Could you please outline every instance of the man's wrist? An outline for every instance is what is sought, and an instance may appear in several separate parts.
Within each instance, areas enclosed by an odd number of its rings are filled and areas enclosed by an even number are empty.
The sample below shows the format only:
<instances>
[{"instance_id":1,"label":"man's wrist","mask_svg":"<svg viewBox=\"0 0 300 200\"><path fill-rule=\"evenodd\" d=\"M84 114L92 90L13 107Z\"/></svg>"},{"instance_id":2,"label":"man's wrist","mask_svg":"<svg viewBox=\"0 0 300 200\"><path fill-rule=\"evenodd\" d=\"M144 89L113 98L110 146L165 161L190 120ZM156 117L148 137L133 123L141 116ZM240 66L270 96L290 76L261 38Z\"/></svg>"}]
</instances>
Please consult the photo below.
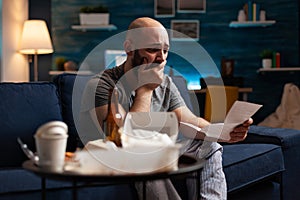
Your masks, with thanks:
<instances>
[{"instance_id":1,"label":"man's wrist","mask_svg":"<svg viewBox=\"0 0 300 200\"><path fill-rule=\"evenodd\" d=\"M150 107L152 96L153 90L151 90L143 88L140 88L135 91L135 95L133 105L130 110L132 112L148 112L150 111Z\"/></svg>"},{"instance_id":2,"label":"man's wrist","mask_svg":"<svg viewBox=\"0 0 300 200\"><path fill-rule=\"evenodd\" d=\"M150 99L152 98L153 90L149 89L145 87L141 87L137 89L135 95L135 99L139 99L140 98L146 100L146 99Z\"/></svg>"},{"instance_id":3,"label":"man's wrist","mask_svg":"<svg viewBox=\"0 0 300 200\"><path fill-rule=\"evenodd\" d=\"M135 93L136 91L136 97L139 96L146 96L144 97L149 96L151 97L153 93L153 90L152 89L145 86L141 86L143 87L138 87L140 88L136 89Z\"/></svg>"}]
</instances>

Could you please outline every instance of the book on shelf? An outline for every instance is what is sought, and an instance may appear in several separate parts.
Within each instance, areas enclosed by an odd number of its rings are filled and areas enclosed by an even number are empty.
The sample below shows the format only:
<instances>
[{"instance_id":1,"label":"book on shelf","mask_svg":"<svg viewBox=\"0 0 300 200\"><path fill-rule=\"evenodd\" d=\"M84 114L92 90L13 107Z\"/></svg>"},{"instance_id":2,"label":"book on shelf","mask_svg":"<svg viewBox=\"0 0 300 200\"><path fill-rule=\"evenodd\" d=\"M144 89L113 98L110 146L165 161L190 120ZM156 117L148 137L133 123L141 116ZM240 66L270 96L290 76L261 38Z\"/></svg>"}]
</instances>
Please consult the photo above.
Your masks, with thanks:
<instances>
[{"instance_id":1,"label":"book on shelf","mask_svg":"<svg viewBox=\"0 0 300 200\"><path fill-rule=\"evenodd\" d=\"M256 3L256 8L255 6L256 14L256 21L260 21L260 4L258 3Z\"/></svg>"},{"instance_id":2,"label":"book on shelf","mask_svg":"<svg viewBox=\"0 0 300 200\"><path fill-rule=\"evenodd\" d=\"M246 17L246 21L259 21L260 19L260 9L261 7L259 3L255 3L251 1L248 1L248 2L244 4L243 9L245 13Z\"/></svg>"},{"instance_id":3,"label":"book on shelf","mask_svg":"<svg viewBox=\"0 0 300 200\"><path fill-rule=\"evenodd\" d=\"M276 68L280 68L281 64L280 63L280 53L278 52L276 52L275 56L276 64Z\"/></svg>"},{"instance_id":4,"label":"book on shelf","mask_svg":"<svg viewBox=\"0 0 300 200\"><path fill-rule=\"evenodd\" d=\"M248 4L246 4L248 3L244 4L243 9L246 16L246 21L248 21L249 20L248 15Z\"/></svg>"},{"instance_id":5,"label":"book on shelf","mask_svg":"<svg viewBox=\"0 0 300 200\"><path fill-rule=\"evenodd\" d=\"M257 18L256 11L257 11L256 8L256 3L254 3L252 4L253 8L252 6L253 14L253 21L257 21L256 16Z\"/></svg>"},{"instance_id":6,"label":"book on shelf","mask_svg":"<svg viewBox=\"0 0 300 200\"><path fill-rule=\"evenodd\" d=\"M276 52L273 52L272 55L272 68L275 68L276 66Z\"/></svg>"},{"instance_id":7,"label":"book on shelf","mask_svg":"<svg viewBox=\"0 0 300 200\"><path fill-rule=\"evenodd\" d=\"M272 68L280 68L281 67L281 63L280 54L279 52L275 52L274 50L272 60Z\"/></svg>"},{"instance_id":8,"label":"book on shelf","mask_svg":"<svg viewBox=\"0 0 300 200\"><path fill-rule=\"evenodd\" d=\"M252 1L248 1L248 7L247 5L248 9L248 21L252 21L253 19L253 5Z\"/></svg>"}]
</instances>

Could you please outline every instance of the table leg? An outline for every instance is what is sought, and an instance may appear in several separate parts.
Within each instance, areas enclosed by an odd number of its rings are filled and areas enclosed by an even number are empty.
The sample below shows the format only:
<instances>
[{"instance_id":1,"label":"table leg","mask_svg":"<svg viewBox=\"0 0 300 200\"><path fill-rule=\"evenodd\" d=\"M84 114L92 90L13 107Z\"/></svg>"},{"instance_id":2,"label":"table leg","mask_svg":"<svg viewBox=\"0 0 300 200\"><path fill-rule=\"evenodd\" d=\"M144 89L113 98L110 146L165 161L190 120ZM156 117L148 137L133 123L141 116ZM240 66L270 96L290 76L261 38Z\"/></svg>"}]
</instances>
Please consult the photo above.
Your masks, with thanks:
<instances>
[{"instance_id":1,"label":"table leg","mask_svg":"<svg viewBox=\"0 0 300 200\"><path fill-rule=\"evenodd\" d=\"M46 178L42 177L41 180L41 186L42 192L41 190L42 200L46 200Z\"/></svg>"},{"instance_id":2,"label":"table leg","mask_svg":"<svg viewBox=\"0 0 300 200\"><path fill-rule=\"evenodd\" d=\"M74 180L72 184L73 184L72 190L73 200L77 200L77 182L75 181Z\"/></svg>"},{"instance_id":3,"label":"table leg","mask_svg":"<svg viewBox=\"0 0 300 200\"><path fill-rule=\"evenodd\" d=\"M142 186L143 187L142 190L143 191L142 194L142 199L145 200L146 200L146 181L143 181Z\"/></svg>"}]
</instances>

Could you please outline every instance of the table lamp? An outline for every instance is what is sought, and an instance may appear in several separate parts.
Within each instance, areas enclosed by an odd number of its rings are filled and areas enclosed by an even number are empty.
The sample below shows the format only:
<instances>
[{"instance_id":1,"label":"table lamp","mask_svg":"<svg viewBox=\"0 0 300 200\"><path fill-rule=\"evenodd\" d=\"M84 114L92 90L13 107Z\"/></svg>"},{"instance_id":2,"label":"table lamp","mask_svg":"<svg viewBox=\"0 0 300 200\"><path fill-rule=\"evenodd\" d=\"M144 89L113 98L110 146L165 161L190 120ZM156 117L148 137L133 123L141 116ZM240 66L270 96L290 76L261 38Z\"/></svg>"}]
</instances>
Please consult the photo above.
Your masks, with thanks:
<instances>
[{"instance_id":1,"label":"table lamp","mask_svg":"<svg viewBox=\"0 0 300 200\"><path fill-rule=\"evenodd\" d=\"M23 54L30 54L34 55L34 81L38 81L38 64L37 55L40 54L48 54L53 52L53 49L50 37L46 24L46 22L42 20L26 20L24 23L23 29L20 46L19 52Z\"/></svg>"}]
</instances>

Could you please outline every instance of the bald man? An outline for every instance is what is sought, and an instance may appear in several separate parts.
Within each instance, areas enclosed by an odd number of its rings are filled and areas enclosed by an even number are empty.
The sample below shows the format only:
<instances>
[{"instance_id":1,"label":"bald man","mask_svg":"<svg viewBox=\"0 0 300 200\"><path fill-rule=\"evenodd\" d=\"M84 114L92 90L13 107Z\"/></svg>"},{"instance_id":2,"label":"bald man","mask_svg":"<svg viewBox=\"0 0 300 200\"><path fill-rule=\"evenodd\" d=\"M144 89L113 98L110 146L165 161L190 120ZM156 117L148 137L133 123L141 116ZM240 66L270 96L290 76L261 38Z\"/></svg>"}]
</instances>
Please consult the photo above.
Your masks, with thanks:
<instances>
[{"instance_id":1,"label":"bald man","mask_svg":"<svg viewBox=\"0 0 300 200\"><path fill-rule=\"evenodd\" d=\"M174 112L178 119L178 121L190 123L201 128L210 124L208 121L196 116L189 110L175 85L170 77L164 74L164 68L166 64L168 53L170 47L168 33L161 23L153 19L147 17L143 17L134 20L129 26L124 43L124 48L127 54L127 59L122 65L106 70L102 73L94 77L92 82L98 84L95 88L95 102L94 106L87 109L98 127L103 130L108 113L108 109L110 101L109 97L110 91L117 86L119 91L119 96L120 112L124 120L127 112ZM207 161L201 173L200 188L200 199L209 199L214 200L226 199L227 194L225 177L222 168L222 146L216 142L206 141L203 134L199 132L195 135L187 135L192 141L186 149L186 153L201 158L205 158ZM180 197L169 180L164 181L156 181L148 182L147 189L147 197L150 199L180 199ZM244 140L253 119L250 119L234 129L231 133L230 143ZM194 180L188 180L189 199L195 199L196 191ZM140 184L136 184L138 191L140 191Z\"/></svg>"}]
</instances>

